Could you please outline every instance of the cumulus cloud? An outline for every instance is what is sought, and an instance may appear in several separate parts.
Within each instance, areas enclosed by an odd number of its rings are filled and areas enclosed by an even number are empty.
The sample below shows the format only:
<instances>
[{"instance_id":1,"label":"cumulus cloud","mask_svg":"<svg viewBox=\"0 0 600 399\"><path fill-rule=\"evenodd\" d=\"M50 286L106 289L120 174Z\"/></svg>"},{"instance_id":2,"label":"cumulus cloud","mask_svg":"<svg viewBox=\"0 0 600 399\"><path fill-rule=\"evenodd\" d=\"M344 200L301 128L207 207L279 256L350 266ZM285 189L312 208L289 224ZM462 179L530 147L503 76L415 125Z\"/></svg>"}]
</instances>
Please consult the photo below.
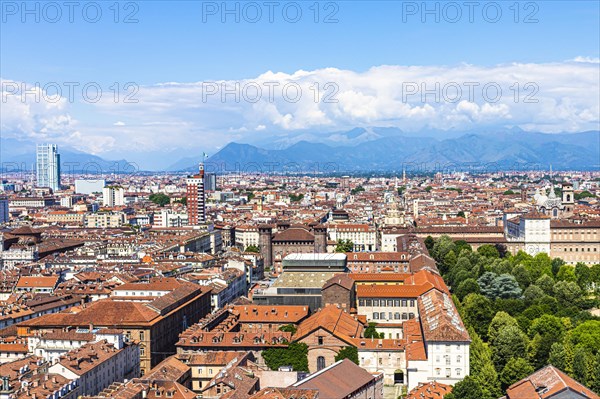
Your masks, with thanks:
<instances>
[{"instance_id":1,"label":"cumulus cloud","mask_svg":"<svg viewBox=\"0 0 600 399\"><path fill-rule=\"evenodd\" d=\"M2 131L16 132L31 138L54 139L80 149L98 152L109 152L117 147L141 152L148 151L175 150L192 146L217 147L234 140L240 141L249 140L253 135L305 130L333 132L356 127L378 126L397 127L406 131L425 129L472 129L489 127L516 126L529 130L550 132L599 129L600 119L599 86L597 58L578 57L564 62L537 64L512 63L487 67L465 64L454 66L408 66L386 65L374 67L362 72L330 68L290 73L268 71L256 77L237 81L228 80L205 82L168 82L140 87L134 98L136 102L115 101L111 96L104 96L98 103L86 104L86 112L80 115L74 109L74 105L62 98L32 103L12 94L12 86L3 89ZM46 100L51 96L40 96Z\"/></svg>"}]
</instances>

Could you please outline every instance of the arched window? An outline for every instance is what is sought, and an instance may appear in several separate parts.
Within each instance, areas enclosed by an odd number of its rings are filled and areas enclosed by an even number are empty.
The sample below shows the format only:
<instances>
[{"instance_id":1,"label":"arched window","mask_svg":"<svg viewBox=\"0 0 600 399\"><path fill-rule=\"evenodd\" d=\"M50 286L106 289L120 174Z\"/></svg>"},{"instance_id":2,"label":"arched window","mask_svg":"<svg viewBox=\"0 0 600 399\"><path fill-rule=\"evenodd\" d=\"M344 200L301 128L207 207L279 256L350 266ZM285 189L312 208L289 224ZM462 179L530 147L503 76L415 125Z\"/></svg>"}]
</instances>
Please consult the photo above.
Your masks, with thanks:
<instances>
[{"instance_id":1,"label":"arched window","mask_svg":"<svg viewBox=\"0 0 600 399\"><path fill-rule=\"evenodd\" d=\"M570 202L571 200L571 195L569 194L567 194L566 198L566 202Z\"/></svg>"},{"instance_id":2,"label":"arched window","mask_svg":"<svg viewBox=\"0 0 600 399\"><path fill-rule=\"evenodd\" d=\"M319 371L325 368L325 358L323 356L319 356L317 359L317 370Z\"/></svg>"},{"instance_id":3,"label":"arched window","mask_svg":"<svg viewBox=\"0 0 600 399\"><path fill-rule=\"evenodd\" d=\"M553 208L553 217L557 217L558 215L558 210L555 208Z\"/></svg>"}]
</instances>

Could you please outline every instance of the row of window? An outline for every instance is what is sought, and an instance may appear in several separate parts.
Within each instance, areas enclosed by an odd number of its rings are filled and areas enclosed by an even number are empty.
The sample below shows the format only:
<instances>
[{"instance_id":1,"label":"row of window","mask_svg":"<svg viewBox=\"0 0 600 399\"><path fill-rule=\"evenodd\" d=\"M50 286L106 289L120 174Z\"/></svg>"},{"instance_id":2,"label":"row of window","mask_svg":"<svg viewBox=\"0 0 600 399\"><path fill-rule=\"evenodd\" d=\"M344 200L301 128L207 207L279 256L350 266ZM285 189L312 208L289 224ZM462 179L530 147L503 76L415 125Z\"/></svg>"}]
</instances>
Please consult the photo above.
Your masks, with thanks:
<instances>
[{"instance_id":1,"label":"row of window","mask_svg":"<svg viewBox=\"0 0 600 399\"><path fill-rule=\"evenodd\" d=\"M564 248L565 253L567 251L573 252L573 248L572 247L570 248ZM593 249L594 253L595 251L596 253L598 248L594 247ZM575 252L579 252L579 248L576 247L575 250ZM592 249L588 247L587 250L589 252L591 252ZM585 248L581 248L581 252L585 252Z\"/></svg>"},{"instance_id":2,"label":"row of window","mask_svg":"<svg viewBox=\"0 0 600 399\"><path fill-rule=\"evenodd\" d=\"M415 318L415 314L413 313L404 313L400 314L399 312L395 312L395 313L390 312L389 311L387 320L406 320ZM384 320L386 319L385 315L385 312L373 312L373 319L376 320Z\"/></svg>"},{"instance_id":3,"label":"row of window","mask_svg":"<svg viewBox=\"0 0 600 399\"><path fill-rule=\"evenodd\" d=\"M447 378L451 378L451 368L446 368L445 371L445 377ZM462 371L462 369L460 368L456 368L455 371L455 376L457 377L461 377ZM441 369L439 368L435 368L436 376L441 376Z\"/></svg>"},{"instance_id":4,"label":"row of window","mask_svg":"<svg viewBox=\"0 0 600 399\"><path fill-rule=\"evenodd\" d=\"M359 306L388 307L408 307L406 306L415 307L415 300L399 299L359 299Z\"/></svg>"}]
</instances>

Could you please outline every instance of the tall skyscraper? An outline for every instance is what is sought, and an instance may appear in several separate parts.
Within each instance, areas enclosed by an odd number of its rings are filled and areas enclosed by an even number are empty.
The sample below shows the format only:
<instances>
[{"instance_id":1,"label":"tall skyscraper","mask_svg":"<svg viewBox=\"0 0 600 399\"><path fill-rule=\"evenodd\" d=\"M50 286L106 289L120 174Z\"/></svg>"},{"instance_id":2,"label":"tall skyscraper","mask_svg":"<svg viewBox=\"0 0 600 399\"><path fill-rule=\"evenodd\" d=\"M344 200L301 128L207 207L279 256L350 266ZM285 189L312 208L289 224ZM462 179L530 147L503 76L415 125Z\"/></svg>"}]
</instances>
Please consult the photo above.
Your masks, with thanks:
<instances>
[{"instance_id":1,"label":"tall skyscraper","mask_svg":"<svg viewBox=\"0 0 600 399\"><path fill-rule=\"evenodd\" d=\"M186 180L187 190L187 201L188 221L189 225L193 226L202 224L206 222L205 201L204 176L204 164L200 163L198 175L189 176Z\"/></svg>"},{"instance_id":2,"label":"tall skyscraper","mask_svg":"<svg viewBox=\"0 0 600 399\"><path fill-rule=\"evenodd\" d=\"M9 203L8 199L4 197L0 197L0 224L5 223L9 221ZM0 248L1 252L2 248Z\"/></svg>"},{"instance_id":3,"label":"tall skyscraper","mask_svg":"<svg viewBox=\"0 0 600 399\"><path fill-rule=\"evenodd\" d=\"M53 144L38 144L36 154L36 169L37 187L49 187L54 191L58 191L60 188L60 156L57 145Z\"/></svg>"}]
</instances>

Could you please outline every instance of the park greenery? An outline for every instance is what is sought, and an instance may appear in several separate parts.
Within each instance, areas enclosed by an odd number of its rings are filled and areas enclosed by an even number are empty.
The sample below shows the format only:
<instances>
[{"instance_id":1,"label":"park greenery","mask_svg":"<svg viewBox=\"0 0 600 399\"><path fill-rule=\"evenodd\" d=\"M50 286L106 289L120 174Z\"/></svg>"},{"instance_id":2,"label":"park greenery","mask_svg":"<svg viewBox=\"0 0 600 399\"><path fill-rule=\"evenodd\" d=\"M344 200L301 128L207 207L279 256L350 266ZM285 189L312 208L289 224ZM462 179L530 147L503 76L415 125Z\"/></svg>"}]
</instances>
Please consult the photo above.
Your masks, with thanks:
<instances>
[{"instance_id":1,"label":"park greenery","mask_svg":"<svg viewBox=\"0 0 600 399\"><path fill-rule=\"evenodd\" d=\"M339 239L336 244L335 251L337 253L341 253L352 252L354 247L354 243L351 240L347 239Z\"/></svg>"},{"instance_id":2,"label":"park greenery","mask_svg":"<svg viewBox=\"0 0 600 399\"><path fill-rule=\"evenodd\" d=\"M483 245L475 251L464 241L454 241L446 235L436 239L427 236L425 243L452 293L454 301L472 340L470 348L470 376L456 385L449 399L497 399L508 386L547 365L552 364L594 391L600 391L600 317L593 316L590 310L600 308L600 264L589 266L582 263L571 266L558 258L552 259L545 252L532 256L522 252L512 255L501 245Z\"/></svg>"},{"instance_id":3,"label":"park greenery","mask_svg":"<svg viewBox=\"0 0 600 399\"><path fill-rule=\"evenodd\" d=\"M165 194L161 193L150 194L149 199L150 201L162 207L170 203L170 197Z\"/></svg>"},{"instance_id":4,"label":"park greenery","mask_svg":"<svg viewBox=\"0 0 600 399\"><path fill-rule=\"evenodd\" d=\"M365 329L363 334L365 338L377 338L377 339L385 337L385 333L381 332L380 334L376 329L376 323L371 321Z\"/></svg>"}]
</instances>

